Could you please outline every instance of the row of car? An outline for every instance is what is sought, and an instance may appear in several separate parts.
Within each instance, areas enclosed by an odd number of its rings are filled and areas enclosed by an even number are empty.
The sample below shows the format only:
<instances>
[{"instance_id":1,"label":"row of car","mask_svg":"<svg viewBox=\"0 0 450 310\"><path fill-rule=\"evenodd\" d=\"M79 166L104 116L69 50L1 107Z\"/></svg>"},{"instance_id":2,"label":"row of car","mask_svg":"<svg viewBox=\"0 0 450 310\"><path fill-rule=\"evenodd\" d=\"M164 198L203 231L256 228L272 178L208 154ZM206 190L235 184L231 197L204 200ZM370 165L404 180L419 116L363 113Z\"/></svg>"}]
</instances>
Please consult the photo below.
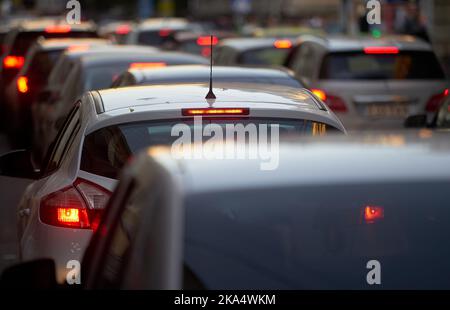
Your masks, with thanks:
<instances>
[{"instance_id":1,"label":"row of car","mask_svg":"<svg viewBox=\"0 0 450 310\"><path fill-rule=\"evenodd\" d=\"M324 39L250 38L216 39L197 30L210 52L196 50L197 55L172 51L158 39L178 33L178 24L193 26L180 20L157 19L129 28L124 41L152 46L115 45L104 39L38 39L25 55L22 64L4 90L7 126L14 143L18 133L31 137L31 149L12 152L0 157L0 175L33 179L16 209L20 260L33 262L6 271L2 281L22 286L34 282L37 273L48 285L67 281L69 262L82 261L82 286L90 288L366 288L367 261L381 258L386 267L386 288L413 288L448 287L449 268L441 265L448 256L447 250L429 251L445 242L450 214L445 206L444 189L450 181L447 137L444 132L424 130L412 134L370 135L348 140L346 126L333 111L346 113L354 119L374 105L407 105L409 114L424 112L428 95L446 86L439 74L429 77L414 55L413 48L435 60L432 50L423 43L402 38L373 41ZM224 130L230 125L254 125L258 134L263 125L277 125L280 135L279 168L263 172L255 161L175 159L171 149L178 137L173 135L173 128L180 124L193 131L211 124ZM410 282L408 271L418 264L424 268L417 282ZM442 105L435 124L449 119L448 102ZM294 71L271 67L283 64L285 56ZM350 71L350 75L338 82L330 77ZM370 122L386 116L369 114L363 119ZM57 23L60 33L70 34L72 29ZM428 93L413 94L423 83ZM408 114L391 114L398 123ZM209 67L209 59L201 56L213 56L217 66ZM253 142L244 146L257 149L262 142ZM434 67L431 62L424 69L443 73ZM14 116L12 101L22 110ZM202 116L205 122L199 125L195 116ZM411 84L416 74L421 77L417 84ZM146 40L134 42L126 41L141 37ZM406 93L394 95L402 87ZM243 67L252 64L266 67ZM42 270L50 273L42 278Z\"/></svg>"}]
</instances>

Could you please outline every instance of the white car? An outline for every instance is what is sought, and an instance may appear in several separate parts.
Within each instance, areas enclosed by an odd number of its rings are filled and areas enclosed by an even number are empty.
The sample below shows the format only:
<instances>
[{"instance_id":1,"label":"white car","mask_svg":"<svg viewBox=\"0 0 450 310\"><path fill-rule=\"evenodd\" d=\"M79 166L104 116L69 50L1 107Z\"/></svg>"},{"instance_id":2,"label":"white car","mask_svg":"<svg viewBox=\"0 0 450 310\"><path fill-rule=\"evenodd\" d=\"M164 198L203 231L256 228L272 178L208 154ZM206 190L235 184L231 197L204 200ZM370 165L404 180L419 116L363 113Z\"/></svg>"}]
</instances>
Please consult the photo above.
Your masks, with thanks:
<instances>
[{"instance_id":1,"label":"white car","mask_svg":"<svg viewBox=\"0 0 450 310\"><path fill-rule=\"evenodd\" d=\"M28 187L18 207L18 235L21 261L47 257L56 260L59 281L64 281L66 274L66 264L72 260L80 260L105 205L115 185L118 172L133 154L148 146L173 144L178 138L171 135L171 128L179 123L194 128L194 115L205 114L205 123L215 123L222 127L228 124L277 124L281 133L302 134L308 136L319 136L329 133L345 133L345 129L337 117L308 91L298 88L265 85L228 83L215 85L214 92L217 98L214 103L205 99L208 89L208 85L173 85L132 87L88 92L74 107L62 128L47 162L47 166L39 175L38 179ZM1 174L12 176L33 176L32 172L27 172L26 152L21 151L2 156L0 166Z\"/></svg>"},{"instance_id":2,"label":"white car","mask_svg":"<svg viewBox=\"0 0 450 310\"><path fill-rule=\"evenodd\" d=\"M285 65L295 72L296 76L331 108L338 115L349 130L358 129L402 128L404 120L411 115L426 113L431 118L439 107L441 102L448 94L448 84L445 73L430 44L410 36L395 36L378 39L369 38L333 37L324 38L312 36L305 36L300 38L288 57Z\"/></svg>"}]
</instances>

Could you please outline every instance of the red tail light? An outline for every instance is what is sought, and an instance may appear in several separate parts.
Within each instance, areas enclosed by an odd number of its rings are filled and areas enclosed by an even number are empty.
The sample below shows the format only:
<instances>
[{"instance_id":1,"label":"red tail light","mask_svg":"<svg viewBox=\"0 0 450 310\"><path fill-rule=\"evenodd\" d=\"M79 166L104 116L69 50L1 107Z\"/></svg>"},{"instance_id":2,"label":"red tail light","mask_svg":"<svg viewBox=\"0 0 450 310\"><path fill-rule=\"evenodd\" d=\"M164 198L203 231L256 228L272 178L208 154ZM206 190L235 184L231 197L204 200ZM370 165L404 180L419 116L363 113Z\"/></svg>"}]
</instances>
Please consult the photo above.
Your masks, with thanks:
<instances>
[{"instance_id":1,"label":"red tail light","mask_svg":"<svg viewBox=\"0 0 450 310\"><path fill-rule=\"evenodd\" d=\"M371 206L366 206L364 212L364 218L367 223L373 223L380 220L384 218L384 209L383 207Z\"/></svg>"},{"instance_id":2,"label":"red tail light","mask_svg":"<svg viewBox=\"0 0 450 310\"><path fill-rule=\"evenodd\" d=\"M399 49L396 47L390 46L392 47L386 46L388 47L368 47L364 48L364 52L367 54L374 54L378 55L389 54L399 54Z\"/></svg>"},{"instance_id":3,"label":"red tail light","mask_svg":"<svg viewBox=\"0 0 450 310\"><path fill-rule=\"evenodd\" d=\"M162 37L168 37L173 31L170 29L162 29L159 31L159 35Z\"/></svg>"},{"instance_id":4,"label":"red tail light","mask_svg":"<svg viewBox=\"0 0 450 310\"><path fill-rule=\"evenodd\" d=\"M45 32L50 33L69 33L71 30L71 26L67 25L52 25L46 27Z\"/></svg>"},{"instance_id":5,"label":"red tail light","mask_svg":"<svg viewBox=\"0 0 450 310\"><path fill-rule=\"evenodd\" d=\"M347 107L344 101L340 98L339 97L328 94L323 90L319 89L311 89L312 93L321 100L326 103L329 108L335 112L347 112Z\"/></svg>"},{"instance_id":6,"label":"red tail light","mask_svg":"<svg viewBox=\"0 0 450 310\"><path fill-rule=\"evenodd\" d=\"M426 111L429 112L436 112L439 108L444 99L449 95L449 89L445 89L444 92L435 95L431 97L426 106Z\"/></svg>"},{"instance_id":7,"label":"red tail light","mask_svg":"<svg viewBox=\"0 0 450 310\"><path fill-rule=\"evenodd\" d=\"M182 109L182 115L185 116L196 116L213 115L217 116L232 115L249 115L249 109L247 108L199 108L197 109Z\"/></svg>"},{"instance_id":8,"label":"red tail light","mask_svg":"<svg viewBox=\"0 0 450 310\"><path fill-rule=\"evenodd\" d=\"M90 49L90 45L85 44L83 45L77 45L69 46L66 50L69 52L81 52L88 51Z\"/></svg>"},{"instance_id":9,"label":"red tail light","mask_svg":"<svg viewBox=\"0 0 450 310\"><path fill-rule=\"evenodd\" d=\"M205 46L216 45L219 43L219 39L215 36L212 37L212 41L210 36L202 36L197 39L197 44L200 46Z\"/></svg>"},{"instance_id":10,"label":"red tail light","mask_svg":"<svg viewBox=\"0 0 450 310\"><path fill-rule=\"evenodd\" d=\"M20 93L27 93L29 89L28 84L28 78L24 76L20 76L17 80L17 88Z\"/></svg>"},{"instance_id":11,"label":"red tail light","mask_svg":"<svg viewBox=\"0 0 450 310\"><path fill-rule=\"evenodd\" d=\"M288 49L292 47L292 42L289 40L276 40L274 43L274 47L278 49Z\"/></svg>"},{"instance_id":12,"label":"red tail light","mask_svg":"<svg viewBox=\"0 0 450 310\"><path fill-rule=\"evenodd\" d=\"M25 61L24 57L20 56L16 56L8 55L10 56L6 56L3 61L3 65L5 69L19 69L23 66Z\"/></svg>"},{"instance_id":13,"label":"red tail light","mask_svg":"<svg viewBox=\"0 0 450 310\"><path fill-rule=\"evenodd\" d=\"M128 34L131 30L131 26L126 24L122 25L119 25L116 29L116 34L120 35L124 35Z\"/></svg>"},{"instance_id":14,"label":"red tail light","mask_svg":"<svg viewBox=\"0 0 450 310\"><path fill-rule=\"evenodd\" d=\"M40 205L40 218L43 223L54 226L71 228L86 229L96 229L100 220L100 216L111 194L110 192L103 188L86 180L78 179L73 185L43 198Z\"/></svg>"}]
</instances>

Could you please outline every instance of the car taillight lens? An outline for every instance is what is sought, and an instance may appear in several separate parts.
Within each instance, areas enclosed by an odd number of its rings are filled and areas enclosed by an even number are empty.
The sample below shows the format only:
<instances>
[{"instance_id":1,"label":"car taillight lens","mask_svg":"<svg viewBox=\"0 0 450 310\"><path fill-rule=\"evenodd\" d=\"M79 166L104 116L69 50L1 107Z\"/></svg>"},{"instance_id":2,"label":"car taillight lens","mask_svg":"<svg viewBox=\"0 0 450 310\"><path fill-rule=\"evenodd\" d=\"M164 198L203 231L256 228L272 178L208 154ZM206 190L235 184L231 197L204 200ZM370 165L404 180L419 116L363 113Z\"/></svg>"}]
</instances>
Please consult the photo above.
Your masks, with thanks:
<instances>
[{"instance_id":1,"label":"car taillight lens","mask_svg":"<svg viewBox=\"0 0 450 310\"><path fill-rule=\"evenodd\" d=\"M117 26L116 30L116 34L121 35L125 35L131 32L131 26L126 24L121 25Z\"/></svg>"},{"instance_id":2,"label":"car taillight lens","mask_svg":"<svg viewBox=\"0 0 450 310\"><path fill-rule=\"evenodd\" d=\"M182 109L182 115L185 116L217 116L238 115L249 115L250 111L248 108L199 108L197 109Z\"/></svg>"},{"instance_id":3,"label":"car taillight lens","mask_svg":"<svg viewBox=\"0 0 450 310\"><path fill-rule=\"evenodd\" d=\"M197 45L202 46L209 46L213 45L214 46L218 44L219 42L219 41L218 37L214 36L213 36L211 41L211 36L202 36L197 39Z\"/></svg>"},{"instance_id":4,"label":"car taillight lens","mask_svg":"<svg viewBox=\"0 0 450 310\"><path fill-rule=\"evenodd\" d=\"M439 94L437 94L431 97L426 106L426 111L429 112L435 112L439 109L440 105L443 101L449 94L449 89L446 89L445 91Z\"/></svg>"},{"instance_id":5,"label":"car taillight lens","mask_svg":"<svg viewBox=\"0 0 450 310\"><path fill-rule=\"evenodd\" d=\"M159 32L159 36L162 37L168 37L173 31L170 29L161 29Z\"/></svg>"},{"instance_id":6,"label":"car taillight lens","mask_svg":"<svg viewBox=\"0 0 450 310\"><path fill-rule=\"evenodd\" d=\"M372 55L392 55L399 54L399 48L394 46L381 46L379 47L375 46L371 46L373 47L368 47L364 48L364 50L365 54Z\"/></svg>"},{"instance_id":7,"label":"car taillight lens","mask_svg":"<svg viewBox=\"0 0 450 310\"><path fill-rule=\"evenodd\" d=\"M28 84L28 78L24 76L20 76L17 80L17 88L20 93L27 93L29 89Z\"/></svg>"},{"instance_id":8,"label":"car taillight lens","mask_svg":"<svg viewBox=\"0 0 450 310\"><path fill-rule=\"evenodd\" d=\"M274 47L278 49L290 49L292 46L292 42L289 40L276 40L274 43Z\"/></svg>"},{"instance_id":9,"label":"car taillight lens","mask_svg":"<svg viewBox=\"0 0 450 310\"><path fill-rule=\"evenodd\" d=\"M45 30L47 34L48 33L69 33L71 30L71 26L67 25L49 25L51 26L47 26Z\"/></svg>"},{"instance_id":10,"label":"car taillight lens","mask_svg":"<svg viewBox=\"0 0 450 310\"><path fill-rule=\"evenodd\" d=\"M168 65L164 62L149 62L147 63L131 63L129 67L129 69L149 69L165 67Z\"/></svg>"},{"instance_id":11,"label":"car taillight lens","mask_svg":"<svg viewBox=\"0 0 450 310\"><path fill-rule=\"evenodd\" d=\"M54 226L70 228L87 229L96 229L98 225L102 211L106 205L111 193L105 189L88 181L79 178L73 185L43 198L40 205L40 218L43 223Z\"/></svg>"},{"instance_id":12,"label":"car taillight lens","mask_svg":"<svg viewBox=\"0 0 450 310\"><path fill-rule=\"evenodd\" d=\"M347 112L347 107L344 101L339 97L332 95L328 94L324 91L320 89L311 89L312 93L321 100L326 103L329 108L335 112Z\"/></svg>"},{"instance_id":13,"label":"car taillight lens","mask_svg":"<svg viewBox=\"0 0 450 310\"><path fill-rule=\"evenodd\" d=\"M367 223L374 223L384 218L384 209L383 207L373 206L366 206L364 210L364 218Z\"/></svg>"},{"instance_id":14,"label":"car taillight lens","mask_svg":"<svg viewBox=\"0 0 450 310\"><path fill-rule=\"evenodd\" d=\"M24 64L24 57L20 56L14 56L8 55L10 56L6 56L3 61L3 65L5 69L20 69Z\"/></svg>"}]
</instances>

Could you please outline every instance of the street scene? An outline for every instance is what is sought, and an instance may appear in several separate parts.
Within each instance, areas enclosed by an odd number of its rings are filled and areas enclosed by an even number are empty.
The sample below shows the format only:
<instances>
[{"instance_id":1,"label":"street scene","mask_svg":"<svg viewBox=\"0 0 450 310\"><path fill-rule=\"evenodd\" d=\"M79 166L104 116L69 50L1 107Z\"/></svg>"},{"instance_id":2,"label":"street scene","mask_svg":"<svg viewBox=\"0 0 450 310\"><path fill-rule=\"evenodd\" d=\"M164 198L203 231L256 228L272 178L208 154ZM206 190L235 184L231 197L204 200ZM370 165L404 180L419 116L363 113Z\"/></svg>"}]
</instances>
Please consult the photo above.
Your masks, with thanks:
<instances>
[{"instance_id":1,"label":"street scene","mask_svg":"<svg viewBox=\"0 0 450 310\"><path fill-rule=\"evenodd\" d=\"M450 204L447 191L450 187L450 0L136 0L132 1L0 0L0 288L144 290L365 290L450 290ZM173 304L277 304L279 295L262 294L233 299L174 295Z\"/></svg>"}]
</instances>

